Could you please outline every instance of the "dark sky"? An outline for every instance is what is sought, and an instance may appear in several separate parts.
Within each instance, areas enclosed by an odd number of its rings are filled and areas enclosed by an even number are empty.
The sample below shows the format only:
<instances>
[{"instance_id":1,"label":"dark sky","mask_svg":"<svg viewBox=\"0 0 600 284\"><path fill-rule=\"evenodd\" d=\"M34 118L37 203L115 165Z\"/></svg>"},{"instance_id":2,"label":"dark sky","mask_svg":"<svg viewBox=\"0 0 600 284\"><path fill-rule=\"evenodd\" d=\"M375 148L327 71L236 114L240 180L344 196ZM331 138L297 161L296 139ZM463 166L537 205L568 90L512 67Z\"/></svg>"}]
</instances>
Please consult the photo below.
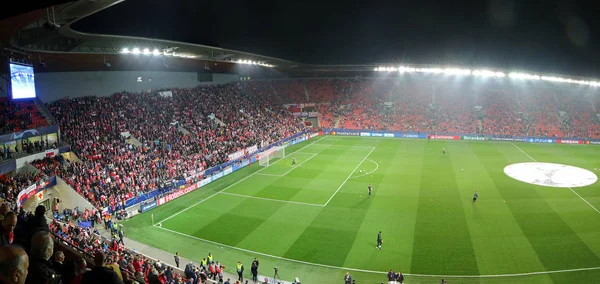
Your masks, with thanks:
<instances>
[{"instance_id":1,"label":"dark sky","mask_svg":"<svg viewBox=\"0 0 600 284\"><path fill-rule=\"evenodd\" d=\"M422 63L496 67L501 68L521 68L529 70L598 77L600 69L600 1L548 0L444 0L382 1L326 0L314 1L272 0L252 1L230 0L211 1L199 0L129 0L78 22L73 28L87 32L150 37L195 43L244 51L312 64Z\"/></svg>"}]
</instances>

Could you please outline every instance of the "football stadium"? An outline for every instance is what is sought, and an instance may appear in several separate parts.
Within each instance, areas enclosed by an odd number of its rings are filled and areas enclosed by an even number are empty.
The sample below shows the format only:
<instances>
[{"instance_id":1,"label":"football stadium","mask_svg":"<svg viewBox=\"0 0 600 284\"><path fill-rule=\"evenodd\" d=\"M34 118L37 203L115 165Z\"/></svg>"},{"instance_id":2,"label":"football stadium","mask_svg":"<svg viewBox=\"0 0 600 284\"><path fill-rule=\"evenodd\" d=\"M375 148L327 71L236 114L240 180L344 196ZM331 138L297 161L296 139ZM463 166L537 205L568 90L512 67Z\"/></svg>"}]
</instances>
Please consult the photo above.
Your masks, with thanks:
<instances>
[{"instance_id":1,"label":"football stadium","mask_svg":"<svg viewBox=\"0 0 600 284\"><path fill-rule=\"evenodd\" d=\"M103 34L95 30L98 23L134 12L140 1L84 0L29 8L0 20L1 65L0 106L0 283L211 283L350 284L375 283L594 283L600 276L600 79L569 72L547 72L505 65L413 63L409 60L371 63L315 64L271 56L275 51L247 52L240 40L240 49L155 37ZM491 1L492 17L506 14L499 1ZM571 34L586 21L583 12L578 23L566 25ZM190 18L181 7L199 7L188 3L175 9Z\"/></svg>"}]
</instances>

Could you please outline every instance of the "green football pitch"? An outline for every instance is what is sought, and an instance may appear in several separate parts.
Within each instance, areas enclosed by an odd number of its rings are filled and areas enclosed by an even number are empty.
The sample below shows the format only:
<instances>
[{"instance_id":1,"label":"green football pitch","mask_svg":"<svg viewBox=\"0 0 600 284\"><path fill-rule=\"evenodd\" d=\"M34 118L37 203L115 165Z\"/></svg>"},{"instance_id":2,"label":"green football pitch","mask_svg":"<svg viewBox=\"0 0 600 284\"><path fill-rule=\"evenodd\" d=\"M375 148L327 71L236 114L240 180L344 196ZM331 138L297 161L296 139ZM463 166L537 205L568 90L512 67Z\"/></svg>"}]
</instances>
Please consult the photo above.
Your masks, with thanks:
<instances>
[{"instance_id":1,"label":"green football pitch","mask_svg":"<svg viewBox=\"0 0 600 284\"><path fill-rule=\"evenodd\" d=\"M245 264L249 275L250 261L257 256L261 262L260 275L272 276L272 267L278 266L282 279L289 281L297 276L305 283L341 283L345 273L350 271L357 283L379 283L386 280L385 274L391 269L405 273L407 283L437 283L444 277L451 283L588 283L600 280L600 198L600 183L579 187L565 188L534 185L513 179L505 174L504 167L513 164L531 162L559 163L589 170L595 173L600 166L600 148L592 145L564 145L477 141L432 141L384 138L326 136L317 138L286 148L286 157L272 162L267 168L257 163L222 178L185 196L124 222L125 232L130 238L169 252L178 251L184 257L198 262L210 252L232 272L238 259ZM383 248L376 251L377 232L382 230ZM480 195L477 203L471 204L474 191ZM367 188L371 183L374 193L368 199ZM442 148L447 148L447 155L442 155ZM298 165L292 166L292 158L296 159Z\"/></svg>"}]
</instances>

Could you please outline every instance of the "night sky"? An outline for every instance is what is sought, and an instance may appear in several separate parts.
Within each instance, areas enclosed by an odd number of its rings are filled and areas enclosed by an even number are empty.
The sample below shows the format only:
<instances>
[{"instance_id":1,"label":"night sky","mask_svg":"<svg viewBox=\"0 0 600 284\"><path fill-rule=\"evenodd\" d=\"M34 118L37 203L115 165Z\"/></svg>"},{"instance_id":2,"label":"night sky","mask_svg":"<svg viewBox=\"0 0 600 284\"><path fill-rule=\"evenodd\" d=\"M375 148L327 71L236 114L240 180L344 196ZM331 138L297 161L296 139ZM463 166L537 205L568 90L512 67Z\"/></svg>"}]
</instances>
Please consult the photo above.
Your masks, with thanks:
<instances>
[{"instance_id":1,"label":"night sky","mask_svg":"<svg viewBox=\"0 0 600 284\"><path fill-rule=\"evenodd\" d=\"M129 0L78 22L72 28L87 32L149 37L202 44L266 55L308 64L356 64L385 63L450 64L520 69L595 77L600 77L600 1L548 0L474 0L470 1L448 0L336 1L330 0L310 1L272 0L252 1L230 0L211 1L199 0Z\"/></svg>"}]
</instances>

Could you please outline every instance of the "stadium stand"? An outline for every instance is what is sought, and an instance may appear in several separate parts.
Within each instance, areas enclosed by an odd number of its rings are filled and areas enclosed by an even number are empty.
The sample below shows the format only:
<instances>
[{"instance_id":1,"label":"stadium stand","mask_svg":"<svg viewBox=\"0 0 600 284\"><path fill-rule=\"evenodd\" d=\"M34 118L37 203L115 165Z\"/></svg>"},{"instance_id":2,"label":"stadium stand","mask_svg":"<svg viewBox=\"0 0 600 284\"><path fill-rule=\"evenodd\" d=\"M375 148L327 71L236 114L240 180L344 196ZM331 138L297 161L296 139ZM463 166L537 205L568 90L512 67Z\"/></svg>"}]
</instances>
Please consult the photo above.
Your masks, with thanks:
<instances>
[{"instance_id":1,"label":"stadium stand","mask_svg":"<svg viewBox=\"0 0 600 284\"><path fill-rule=\"evenodd\" d=\"M308 102L306 95L305 86L304 82L301 80L279 80L271 82L274 89L277 94L278 94L286 100L286 103L301 103Z\"/></svg>"},{"instance_id":2,"label":"stadium stand","mask_svg":"<svg viewBox=\"0 0 600 284\"><path fill-rule=\"evenodd\" d=\"M27 187L43 178L43 173L16 173L12 176L4 175L0 176L0 197L7 200L15 200L20 190Z\"/></svg>"},{"instance_id":3,"label":"stadium stand","mask_svg":"<svg viewBox=\"0 0 600 284\"><path fill-rule=\"evenodd\" d=\"M31 163L47 175L60 175L75 189L99 208L107 206L117 206L127 199L156 188L159 183L173 178L190 176L199 169L206 169L226 162L229 154L253 145L266 145L302 131L300 123L280 106L271 104L266 96L245 94L237 83L215 86L206 86L189 89L173 89L173 98L165 98L157 95L125 93L103 98L90 97L75 99L64 99L48 106L60 123L62 132L72 143L73 149L82 162L52 160L46 159ZM127 143L121 132L128 132L142 143L140 148ZM188 130L190 134L179 132L175 122ZM222 124L216 123L217 118Z\"/></svg>"},{"instance_id":4,"label":"stadium stand","mask_svg":"<svg viewBox=\"0 0 600 284\"><path fill-rule=\"evenodd\" d=\"M48 125L48 122L33 102L29 101L17 101L11 100L7 97L0 97L0 134L3 134L21 131L29 129L36 128Z\"/></svg>"},{"instance_id":5,"label":"stadium stand","mask_svg":"<svg viewBox=\"0 0 600 284\"><path fill-rule=\"evenodd\" d=\"M498 85L480 87L479 89L457 88L435 82L438 88L434 90L430 81L398 83L391 79L360 78L343 80L325 79L313 79L305 81L312 102L325 104L318 107L321 127L337 127L347 129L389 130L404 131L423 131L439 133L454 133L500 135L524 135L546 137L567 137L596 138L600 137L600 124L597 115L598 98L581 94L565 95L556 95L553 90L531 88L527 93L518 93L509 88L505 89ZM278 81L280 87L285 81ZM337 88L345 90L338 93ZM332 92L327 96L323 92ZM290 111L301 111L295 108ZM300 83L289 83L296 85Z\"/></svg>"},{"instance_id":6,"label":"stadium stand","mask_svg":"<svg viewBox=\"0 0 600 284\"><path fill-rule=\"evenodd\" d=\"M166 264L139 255L118 242L115 226L109 225L111 238L103 238L94 224L102 224L101 208L109 206L117 210L125 200L156 188L164 181L193 175L199 169L217 167L230 159L227 155L253 145L260 147L303 131L303 125L291 113L303 110L299 103L313 102L319 115L320 127L447 133L469 133L499 135L566 136L592 138L600 138L600 121L597 116L598 97L575 94L558 95L550 91L534 89L526 94L495 87L481 89L432 87L428 82L399 82L392 79L348 78L344 79L303 79L247 82L166 90L173 96L137 93L118 93L108 97L89 97L59 100L47 106L59 123L62 135L67 138L80 161L70 161L61 156L36 160L31 163L40 173L15 173L0 177L0 197L14 201L20 190L49 176L58 175L98 209L92 212L72 210L54 213L54 220L45 226L59 240L90 258L97 250L107 253L108 263L119 267L126 282L149 283L157 279L162 283L182 283L186 278L207 279L211 271L205 267L193 268L187 277L179 277ZM2 107L9 110L4 114L6 123L2 130L14 131L18 129L42 126L47 122L33 104L3 102ZM46 228L25 212L20 212L16 240ZM10 124L23 116L32 118L19 125ZM91 222L92 226L80 226L78 222ZM282 103L293 103L290 107L284 108ZM74 270L69 275L78 276Z\"/></svg>"}]
</instances>

